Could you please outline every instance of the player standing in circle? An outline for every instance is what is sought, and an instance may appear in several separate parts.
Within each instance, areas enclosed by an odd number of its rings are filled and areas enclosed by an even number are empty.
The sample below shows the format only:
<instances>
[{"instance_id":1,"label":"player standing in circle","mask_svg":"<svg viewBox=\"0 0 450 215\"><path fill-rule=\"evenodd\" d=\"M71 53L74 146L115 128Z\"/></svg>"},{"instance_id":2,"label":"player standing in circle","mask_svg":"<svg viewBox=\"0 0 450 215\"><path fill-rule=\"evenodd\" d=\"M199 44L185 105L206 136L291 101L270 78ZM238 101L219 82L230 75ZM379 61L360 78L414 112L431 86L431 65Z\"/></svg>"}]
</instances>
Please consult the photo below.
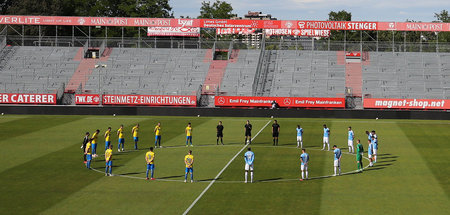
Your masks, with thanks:
<instances>
[{"instance_id":1,"label":"player standing in circle","mask_svg":"<svg viewBox=\"0 0 450 215\"><path fill-rule=\"evenodd\" d=\"M120 125L120 127L117 131L118 139L118 152L120 152L120 148L122 148L122 153L124 150L124 143L125 141L123 131L123 125Z\"/></svg>"},{"instance_id":2,"label":"player standing in circle","mask_svg":"<svg viewBox=\"0 0 450 215\"><path fill-rule=\"evenodd\" d=\"M297 148L303 148L302 136L303 132L303 127L302 129L300 125L297 125L296 132L297 130Z\"/></svg>"},{"instance_id":3,"label":"player standing in circle","mask_svg":"<svg viewBox=\"0 0 450 215\"><path fill-rule=\"evenodd\" d=\"M336 176L337 174L337 169L338 171L338 175L341 175L341 170L340 163L342 155L341 150L335 145L333 146L334 152L334 175L332 176Z\"/></svg>"},{"instance_id":4,"label":"player standing in circle","mask_svg":"<svg viewBox=\"0 0 450 215\"><path fill-rule=\"evenodd\" d=\"M187 180L188 173L190 173L191 183L195 180L193 180L193 171L194 157L191 150L189 150L188 153L189 154L185 156L184 161L186 166L185 173L185 179L184 181L186 184Z\"/></svg>"},{"instance_id":5,"label":"player standing in circle","mask_svg":"<svg viewBox=\"0 0 450 215\"><path fill-rule=\"evenodd\" d=\"M245 134L245 139L244 144L251 144L251 139L252 123L251 125L249 120L247 120L245 126L244 124Z\"/></svg>"},{"instance_id":6,"label":"player standing in circle","mask_svg":"<svg viewBox=\"0 0 450 215\"><path fill-rule=\"evenodd\" d=\"M277 120L274 120L274 122L272 126L272 130L273 142L274 147L275 145L278 146L278 139L280 130L280 126L277 122Z\"/></svg>"},{"instance_id":7,"label":"player standing in circle","mask_svg":"<svg viewBox=\"0 0 450 215\"><path fill-rule=\"evenodd\" d=\"M325 123L323 126L324 130L323 142L323 146L322 150L325 150L326 143L328 146L328 151L330 151L330 145L329 141L330 131L329 127L328 129Z\"/></svg>"},{"instance_id":8,"label":"player standing in circle","mask_svg":"<svg viewBox=\"0 0 450 215\"><path fill-rule=\"evenodd\" d=\"M370 140L368 140L368 157L370 162L369 165L371 168L373 165L373 156L372 158L373 152L373 148L372 141Z\"/></svg>"},{"instance_id":9,"label":"player standing in circle","mask_svg":"<svg viewBox=\"0 0 450 215\"><path fill-rule=\"evenodd\" d=\"M155 148L157 148L159 144L160 149L161 147L161 123L159 122L158 121L157 125L156 125L154 130L155 134Z\"/></svg>"},{"instance_id":10,"label":"player standing in circle","mask_svg":"<svg viewBox=\"0 0 450 215\"><path fill-rule=\"evenodd\" d=\"M86 145L85 152L87 160L86 166L89 170L90 168L90 166L92 158L92 139L90 139L88 143Z\"/></svg>"},{"instance_id":11,"label":"player standing in circle","mask_svg":"<svg viewBox=\"0 0 450 215\"><path fill-rule=\"evenodd\" d=\"M251 175L250 182L253 183L253 179L254 163L254 153L252 152L250 147L249 147L247 152L244 154L245 166L245 183L247 183L248 173L250 170L250 177Z\"/></svg>"},{"instance_id":12,"label":"player standing in circle","mask_svg":"<svg viewBox=\"0 0 450 215\"><path fill-rule=\"evenodd\" d=\"M306 149L302 149L302 153L300 157L301 165L301 177L300 181L303 181L304 179L308 179L308 168L309 158L309 154L306 153ZM305 174L306 172L306 176L305 178Z\"/></svg>"},{"instance_id":13,"label":"player standing in circle","mask_svg":"<svg viewBox=\"0 0 450 215\"><path fill-rule=\"evenodd\" d=\"M92 157L95 157L93 158L97 157L96 151L97 147L97 143L98 135L100 131L101 130L97 129L94 134L93 134L91 138L92 140L92 155L93 153Z\"/></svg>"},{"instance_id":14,"label":"player standing in circle","mask_svg":"<svg viewBox=\"0 0 450 215\"><path fill-rule=\"evenodd\" d=\"M193 146L192 139L192 135L193 127L192 129L191 124L190 121L185 129L186 137L186 147L188 147L188 142L190 142L192 148Z\"/></svg>"},{"instance_id":15,"label":"player standing in circle","mask_svg":"<svg viewBox=\"0 0 450 215\"><path fill-rule=\"evenodd\" d=\"M353 144L354 138L354 133L350 125L348 128L348 145L349 153L354 153L354 148Z\"/></svg>"},{"instance_id":16,"label":"player standing in circle","mask_svg":"<svg viewBox=\"0 0 450 215\"><path fill-rule=\"evenodd\" d=\"M85 165L87 162L86 155L85 151L86 153L86 146L89 141L89 139L90 133L88 132L86 132L84 137L83 140L81 148L82 148L83 152L83 158Z\"/></svg>"},{"instance_id":17,"label":"player standing in circle","mask_svg":"<svg viewBox=\"0 0 450 215\"><path fill-rule=\"evenodd\" d=\"M137 125L133 127L132 130L132 134L135 144L135 148L133 149L138 150L138 143L139 139L138 135L139 131L139 124L135 124Z\"/></svg>"},{"instance_id":18,"label":"player standing in circle","mask_svg":"<svg viewBox=\"0 0 450 215\"><path fill-rule=\"evenodd\" d=\"M376 163L377 162L377 158L378 142L376 136L375 134L374 136L374 130L373 132L372 139L371 141L373 149L373 163Z\"/></svg>"},{"instance_id":19,"label":"player standing in circle","mask_svg":"<svg viewBox=\"0 0 450 215\"><path fill-rule=\"evenodd\" d=\"M105 133L104 135L105 141L105 152L108 148L109 150L110 143L111 145L110 137L111 127L108 127L108 128Z\"/></svg>"},{"instance_id":20,"label":"player standing in circle","mask_svg":"<svg viewBox=\"0 0 450 215\"><path fill-rule=\"evenodd\" d=\"M109 145L108 149L105 152L105 159L106 165L105 172L105 176L112 176L112 145Z\"/></svg>"},{"instance_id":21,"label":"player standing in circle","mask_svg":"<svg viewBox=\"0 0 450 215\"><path fill-rule=\"evenodd\" d=\"M146 153L145 158L147 165L146 176L146 180L149 180L148 173L149 175L149 171L151 171L151 180L155 180L154 175L154 170L155 168L154 163L155 153L153 151L153 147L150 147L148 152Z\"/></svg>"},{"instance_id":22,"label":"player standing in circle","mask_svg":"<svg viewBox=\"0 0 450 215\"><path fill-rule=\"evenodd\" d=\"M224 145L223 142L223 134L224 126L222 125L222 121L219 121L219 122L216 128L217 132L217 137L216 144L217 146L219 142L219 138L220 140L222 145Z\"/></svg>"},{"instance_id":23,"label":"player standing in circle","mask_svg":"<svg viewBox=\"0 0 450 215\"><path fill-rule=\"evenodd\" d=\"M363 163L362 161L364 149L362 144L361 144L359 139L358 138L357 143L358 143L356 148L357 148L356 160L357 162L357 170L361 172L363 171Z\"/></svg>"}]
</instances>

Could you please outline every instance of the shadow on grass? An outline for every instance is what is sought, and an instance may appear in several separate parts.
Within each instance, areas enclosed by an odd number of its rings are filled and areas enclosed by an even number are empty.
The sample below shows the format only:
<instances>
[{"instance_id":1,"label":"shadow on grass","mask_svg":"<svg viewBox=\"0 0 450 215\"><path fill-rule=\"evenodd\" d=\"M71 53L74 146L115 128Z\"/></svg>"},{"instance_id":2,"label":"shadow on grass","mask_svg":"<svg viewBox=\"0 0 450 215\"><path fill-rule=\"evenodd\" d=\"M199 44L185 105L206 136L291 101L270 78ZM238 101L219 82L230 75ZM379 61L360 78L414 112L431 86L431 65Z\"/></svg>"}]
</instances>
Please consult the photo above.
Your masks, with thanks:
<instances>
[{"instance_id":1,"label":"shadow on grass","mask_svg":"<svg viewBox=\"0 0 450 215\"><path fill-rule=\"evenodd\" d=\"M278 177L278 178L274 178L266 179L259 180L256 182L263 182L274 181L279 180L284 178Z\"/></svg>"},{"instance_id":2,"label":"shadow on grass","mask_svg":"<svg viewBox=\"0 0 450 215\"><path fill-rule=\"evenodd\" d=\"M215 179L213 178L209 178L211 179L207 179L195 180L198 182L211 181ZM215 180L218 180L223 179L220 177Z\"/></svg>"},{"instance_id":3,"label":"shadow on grass","mask_svg":"<svg viewBox=\"0 0 450 215\"><path fill-rule=\"evenodd\" d=\"M364 172L369 171L373 171L380 170L385 168L387 167L371 167L369 168L364 170Z\"/></svg>"},{"instance_id":4,"label":"shadow on grass","mask_svg":"<svg viewBox=\"0 0 450 215\"><path fill-rule=\"evenodd\" d=\"M398 160L393 159L395 160L385 160L379 161L376 163L391 163L396 161Z\"/></svg>"},{"instance_id":5,"label":"shadow on grass","mask_svg":"<svg viewBox=\"0 0 450 215\"><path fill-rule=\"evenodd\" d=\"M378 159L382 160L387 159L395 159L399 157L400 156L393 156L383 157L385 156L381 157L378 155Z\"/></svg>"},{"instance_id":6,"label":"shadow on grass","mask_svg":"<svg viewBox=\"0 0 450 215\"><path fill-rule=\"evenodd\" d=\"M119 175L134 175L146 173L147 172L132 172L130 173L124 173Z\"/></svg>"},{"instance_id":7,"label":"shadow on grass","mask_svg":"<svg viewBox=\"0 0 450 215\"><path fill-rule=\"evenodd\" d=\"M181 177L185 176L183 175L176 175L174 176L168 176L162 177L158 177L158 179L169 179Z\"/></svg>"},{"instance_id":8,"label":"shadow on grass","mask_svg":"<svg viewBox=\"0 0 450 215\"><path fill-rule=\"evenodd\" d=\"M374 164L374 167L385 167L393 165L392 163L388 163L379 165L376 164L378 163Z\"/></svg>"}]
</instances>

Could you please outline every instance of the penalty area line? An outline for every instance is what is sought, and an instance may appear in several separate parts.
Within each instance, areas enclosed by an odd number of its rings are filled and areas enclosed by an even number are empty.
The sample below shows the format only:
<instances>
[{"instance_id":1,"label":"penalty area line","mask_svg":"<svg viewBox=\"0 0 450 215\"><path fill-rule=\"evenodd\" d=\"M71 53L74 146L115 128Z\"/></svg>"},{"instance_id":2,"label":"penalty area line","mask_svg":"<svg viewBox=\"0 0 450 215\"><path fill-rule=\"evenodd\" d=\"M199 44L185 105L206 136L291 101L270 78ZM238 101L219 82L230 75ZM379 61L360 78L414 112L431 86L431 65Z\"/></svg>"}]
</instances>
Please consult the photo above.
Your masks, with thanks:
<instances>
[{"instance_id":1,"label":"penalty area line","mask_svg":"<svg viewBox=\"0 0 450 215\"><path fill-rule=\"evenodd\" d=\"M188 208L184 211L183 215L186 215L193 207L202 197L216 181L220 176L234 160L248 145L248 144L244 145L234 156L224 167L216 176L208 185L200 194ZM261 129L251 140L252 141L264 130L271 121L270 119Z\"/></svg>"}]
</instances>

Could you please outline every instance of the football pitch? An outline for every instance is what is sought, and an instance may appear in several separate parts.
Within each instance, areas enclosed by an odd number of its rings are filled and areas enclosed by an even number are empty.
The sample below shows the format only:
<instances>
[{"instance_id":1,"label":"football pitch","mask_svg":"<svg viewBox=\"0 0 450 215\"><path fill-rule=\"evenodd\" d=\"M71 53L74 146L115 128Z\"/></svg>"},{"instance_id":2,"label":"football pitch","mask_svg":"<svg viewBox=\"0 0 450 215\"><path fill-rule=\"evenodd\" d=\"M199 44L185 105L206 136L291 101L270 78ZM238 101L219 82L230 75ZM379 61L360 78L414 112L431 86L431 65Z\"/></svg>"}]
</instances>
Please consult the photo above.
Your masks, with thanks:
<instances>
[{"instance_id":1,"label":"football pitch","mask_svg":"<svg viewBox=\"0 0 450 215\"><path fill-rule=\"evenodd\" d=\"M279 146L272 146L271 126L273 119L265 118L126 116L58 116L36 115L0 115L1 154L0 159L0 214L228 214L450 214L450 161L450 121L404 120L387 120L284 118L277 119L281 127ZM347 126L352 126L356 136L367 150L366 130L376 130L379 139L378 162L361 173L355 172L357 166L355 155L347 153ZM244 183L244 154L247 148L244 144L244 124L248 118L253 126L253 141L250 146L255 154L255 183ZM100 156L92 161L92 171L85 167L80 147L86 130L91 133L100 128L97 151ZM158 121L162 124L162 148L155 149L155 181L146 181L146 165L144 156L150 146L154 146L154 127ZM333 177L333 152L322 150L323 124L327 124L331 131L330 143L343 149L342 176ZM304 130L303 144L310 156L309 171L310 180L300 181L300 149L296 148L296 127L299 123ZM106 177L104 173L104 133L108 126L112 127L113 163L113 177ZM184 183L184 157L192 149L194 157L194 183ZM117 130L122 123L125 127L125 152L117 152ZM194 147L186 147L184 130L188 122L192 122ZM130 130L136 123L140 123L139 150L135 150ZM216 144L216 126L219 120L224 123L224 146ZM368 166L368 160L364 159L364 166Z\"/></svg>"}]
</instances>

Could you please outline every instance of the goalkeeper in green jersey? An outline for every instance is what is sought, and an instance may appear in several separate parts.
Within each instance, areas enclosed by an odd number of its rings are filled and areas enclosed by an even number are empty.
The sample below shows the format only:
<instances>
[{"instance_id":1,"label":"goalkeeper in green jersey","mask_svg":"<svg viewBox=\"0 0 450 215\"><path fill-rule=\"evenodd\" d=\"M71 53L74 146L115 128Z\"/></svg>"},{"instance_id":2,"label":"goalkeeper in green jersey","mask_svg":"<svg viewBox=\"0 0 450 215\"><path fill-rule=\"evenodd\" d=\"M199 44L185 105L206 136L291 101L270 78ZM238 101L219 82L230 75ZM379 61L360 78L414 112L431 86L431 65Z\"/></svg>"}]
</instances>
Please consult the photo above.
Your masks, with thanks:
<instances>
[{"instance_id":1,"label":"goalkeeper in green jersey","mask_svg":"<svg viewBox=\"0 0 450 215\"><path fill-rule=\"evenodd\" d=\"M357 148L356 146L357 150L356 156L357 166L357 170L361 172L363 171L363 164L362 162L364 149L362 143L361 145L359 138L357 141Z\"/></svg>"}]
</instances>

